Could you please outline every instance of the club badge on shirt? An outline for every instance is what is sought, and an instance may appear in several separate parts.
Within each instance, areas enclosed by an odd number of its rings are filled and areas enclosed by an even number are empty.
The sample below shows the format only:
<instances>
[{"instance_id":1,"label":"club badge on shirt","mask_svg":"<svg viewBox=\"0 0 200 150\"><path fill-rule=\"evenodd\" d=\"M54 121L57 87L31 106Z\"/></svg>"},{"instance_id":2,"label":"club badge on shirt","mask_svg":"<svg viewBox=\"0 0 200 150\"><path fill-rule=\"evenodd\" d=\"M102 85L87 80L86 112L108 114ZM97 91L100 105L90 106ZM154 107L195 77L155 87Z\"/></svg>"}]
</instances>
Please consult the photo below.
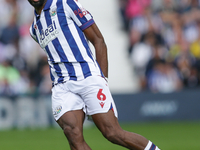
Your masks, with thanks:
<instances>
[{"instance_id":1,"label":"club badge on shirt","mask_svg":"<svg viewBox=\"0 0 200 150\"><path fill-rule=\"evenodd\" d=\"M52 16L52 17L56 15L57 13L57 7L52 7L54 8L50 8L52 9L48 12L50 12L50 16Z\"/></svg>"}]
</instances>

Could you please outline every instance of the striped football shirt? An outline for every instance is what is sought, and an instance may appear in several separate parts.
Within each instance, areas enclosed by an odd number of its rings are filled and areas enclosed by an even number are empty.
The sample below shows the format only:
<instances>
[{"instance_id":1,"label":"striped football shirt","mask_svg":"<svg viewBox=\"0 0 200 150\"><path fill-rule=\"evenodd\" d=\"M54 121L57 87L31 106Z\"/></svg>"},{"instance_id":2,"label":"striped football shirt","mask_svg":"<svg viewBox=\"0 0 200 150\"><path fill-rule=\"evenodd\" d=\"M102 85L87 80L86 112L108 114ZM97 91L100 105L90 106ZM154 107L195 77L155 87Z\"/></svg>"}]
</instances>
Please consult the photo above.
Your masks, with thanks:
<instances>
[{"instance_id":1,"label":"striped football shirt","mask_svg":"<svg viewBox=\"0 0 200 150\"><path fill-rule=\"evenodd\" d=\"M38 42L42 49L46 52L50 68L50 72L51 78L54 84L61 83L65 81L72 80L81 80L89 76L96 75L103 76L103 74L91 51L89 47L88 42L83 32L83 30L94 24L93 18L89 12L82 7L80 3L77 2L77 0L47 0L47 1L40 15L38 15L35 11L34 20L30 29L30 33L33 39Z\"/></svg>"}]
</instances>

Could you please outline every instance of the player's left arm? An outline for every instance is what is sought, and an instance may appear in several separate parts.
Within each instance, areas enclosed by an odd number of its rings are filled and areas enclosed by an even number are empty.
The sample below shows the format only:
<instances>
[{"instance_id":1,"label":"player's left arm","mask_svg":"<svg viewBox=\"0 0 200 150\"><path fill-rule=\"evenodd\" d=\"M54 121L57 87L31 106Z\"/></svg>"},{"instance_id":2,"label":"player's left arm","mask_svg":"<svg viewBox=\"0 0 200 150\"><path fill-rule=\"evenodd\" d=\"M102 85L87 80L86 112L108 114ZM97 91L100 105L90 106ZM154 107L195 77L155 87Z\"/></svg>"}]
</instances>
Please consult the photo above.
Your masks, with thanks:
<instances>
[{"instance_id":1,"label":"player's left arm","mask_svg":"<svg viewBox=\"0 0 200 150\"><path fill-rule=\"evenodd\" d=\"M108 77L108 67L107 52L107 48L103 37L97 26L94 21L92 15L85 9L82 6L78 1L74 0L67 0L65 4L66 10L66 17L69 17L73 19L73 20L80 28L84 33L87 39L92 43L95 48L96 58L99 65L105 77Z\"/></svg>"},{"instance_id":2,"label":"player's left arm","mask_svg":"<svg viewBox=\"0 0 200 150\"><path fill-rule=\"evenodd\" d=\"M108 77L108 64L107 51L107 47L103 37L100 31L95 23L93 24L86 29L84 30L83 31L86 37L93 45L95 49L96 57L98 64L99 64L102 71L105 77Z\"/></svg>"}]
</instances>

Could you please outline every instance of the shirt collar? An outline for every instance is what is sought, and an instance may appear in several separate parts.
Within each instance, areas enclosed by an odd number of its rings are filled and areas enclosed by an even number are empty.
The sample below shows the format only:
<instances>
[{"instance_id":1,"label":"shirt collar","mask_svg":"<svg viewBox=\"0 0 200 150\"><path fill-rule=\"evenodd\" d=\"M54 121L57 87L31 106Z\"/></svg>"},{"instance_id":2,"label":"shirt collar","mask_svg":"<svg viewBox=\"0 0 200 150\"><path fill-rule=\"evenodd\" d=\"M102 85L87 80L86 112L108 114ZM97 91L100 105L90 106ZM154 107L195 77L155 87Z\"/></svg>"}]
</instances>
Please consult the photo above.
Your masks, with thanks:
<instances>
[{"instance_id":1,"label":"shirt collar","mask_svg":"<svg viewBox=\"0 0 200 150\"><path fill-rule=\"evenodd\" d=\"M53 0L47 0L47 1L43 9L44 10L45 10L49 9L51 5Z\"/></svg>"},{"instance_id":2,"label":"shirt collar","mask_svg":"<svg viewBox=\"0 0 200 150\"><path fill-rule=\"evenodd\" d=\"M37 19L40 15L36 13L35 9L34 11L34 13L36 17Z\"/></svg>"}]
</instances>

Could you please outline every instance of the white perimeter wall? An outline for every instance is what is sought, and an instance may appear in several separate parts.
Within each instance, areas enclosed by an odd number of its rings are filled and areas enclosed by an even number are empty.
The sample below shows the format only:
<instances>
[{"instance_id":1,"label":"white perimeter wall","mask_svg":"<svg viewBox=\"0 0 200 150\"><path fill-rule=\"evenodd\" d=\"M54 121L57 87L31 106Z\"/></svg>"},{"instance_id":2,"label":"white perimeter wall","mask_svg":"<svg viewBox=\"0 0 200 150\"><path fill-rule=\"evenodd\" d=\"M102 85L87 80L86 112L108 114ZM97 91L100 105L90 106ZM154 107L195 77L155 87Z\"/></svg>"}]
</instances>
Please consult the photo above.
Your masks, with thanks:
<instances>
[{"instance_id":1,"label":"white perimeter wall","mask_svg":"<svg viewBox=\"0 0 200 150\"><path fill-rule=\"evenodd\" d=\"M128 55L127 47L128 45L128 38L126 34L121 28L121 22L118 9L118 1L116 0L79 0L83 7L87 9L93 16L96 23L100 29L105 39L108 48L109 70L109 85L112 93L132 93L137 91L138 89L138 81L134 75L132 67L129 62Z\"/></svg>"}]
</instances>

